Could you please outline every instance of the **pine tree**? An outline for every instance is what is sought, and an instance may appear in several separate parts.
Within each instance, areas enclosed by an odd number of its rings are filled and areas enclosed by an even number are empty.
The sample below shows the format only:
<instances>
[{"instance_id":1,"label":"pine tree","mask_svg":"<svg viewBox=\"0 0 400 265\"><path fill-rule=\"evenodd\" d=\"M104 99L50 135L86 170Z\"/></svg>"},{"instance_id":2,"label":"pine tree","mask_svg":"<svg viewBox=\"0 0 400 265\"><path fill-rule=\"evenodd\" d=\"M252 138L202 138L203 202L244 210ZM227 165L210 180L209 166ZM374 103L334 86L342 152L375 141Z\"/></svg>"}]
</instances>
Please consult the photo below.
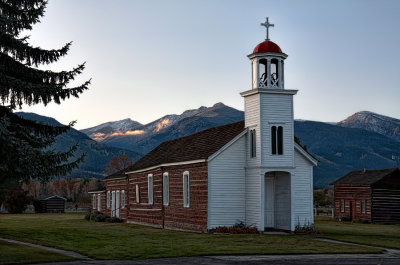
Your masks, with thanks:
<instances>
[{"instance_id":1,"label":"pine tree","mask_svg":"<svg viewBox=\"0 0 400 265\"><path fill-rule=\"evenodd\" d=\"M78 166L84 156L74 158L74 153L77 149L77 145L64 152L57 152L51 149L51 144L55 141L55 137L67 131L73 126L73 122L66 126L52 126L25 119L14 113L15 109L21 109L22 105L47 104L51 102L59 103L69 97L77 97L90 85L90 80L77 87L68 87L69 82L71 81L84 70L84 63L69 71L56 72L48 70L41 70L38 66L54 63L67 54L72 43L68 43L61 48L54 50L47 50L30 45L27 36L20 37L22 31L31 30L33 25L39 22L44 13L47 4L46 0L0 0L0 184L9 179L16 180L20 182L32 179L46 180L52 177L65 175Z\"/></svg>"}]
</instances>

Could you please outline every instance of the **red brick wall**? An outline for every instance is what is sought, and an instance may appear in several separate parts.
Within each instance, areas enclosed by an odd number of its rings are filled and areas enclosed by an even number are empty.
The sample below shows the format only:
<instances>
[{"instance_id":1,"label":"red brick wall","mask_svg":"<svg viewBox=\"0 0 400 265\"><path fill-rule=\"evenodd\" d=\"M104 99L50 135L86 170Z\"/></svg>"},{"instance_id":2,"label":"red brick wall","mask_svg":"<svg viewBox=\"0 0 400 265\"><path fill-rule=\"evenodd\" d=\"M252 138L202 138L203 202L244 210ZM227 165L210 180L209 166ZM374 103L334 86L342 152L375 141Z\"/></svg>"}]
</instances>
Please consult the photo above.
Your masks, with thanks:
<instances>
[{"instance_id":1,"label":"red brick wall","mask_svg":"<svg viewBox=\"0 0 400 265\"><path fill-rule=\"evenodd\" d=\"M123 209L121 205L122 199L121 197L120 202L120 206L119 204L120 210L120 218L126 222L129 209L128 210L129 206L128 201L129 193L127 184L127 180L125 177L124 179L106 180L105 183L106 189L105 198L107 198L107 192L110 191L110 194L112 194L112 191L116 191L119 190L120 192L120 196L122 195L120 191L125 190L125 206ZM110 196L110 207L106 207L105 210L105 214L109 216L111 216L111 201L112 195L111 195ZM105 199L105 206L107 206L107 202Z\"/></svg>"},{"instance_id":2,"label":"red brick wall","mask_svg":"<svg viewBox=\"0 0 400 265\"><path fill-rule=\"evenodd\" d=\"M207 232L207 215L208 193L208 175L207 162L187 165L166 167L138 173L129 174L129 213L128 220L137 223L148 224L168 228L189 230ZM183 207L183 173L189 170L190 182L190 207ZM169 206L163 206L162 177L164 172L168 172L169 178ZM148 204L148 174L153 174L153 205ZM138 185L140 201L136 203L136 185Z\"/></svg>"},{"instance_id":3,"label":"red brick wall","mask_svg":"<svg viewBox=\"0 0 400 265\"><path fill-rule=\"evenodd\" d=\"M102 195L101 196L101 212L104 213L106 208L106 193L102 192L104 193L91 193L89 195L91 200L90 209L93 212L98 210L98 204L97 206L98 200L97 202L98 198L97 199L98 194ZM93 209L93 195L95 194L96 196L96 207L97 208Z\"/></svg>"},{"instance_id":4,"label":"red brick wall","mask_svg":"<svg viewBox=\"0 0 400 265\"><path fill-rule=\"evenodd\" d=\"M335 185L334 190L334 196L335 218L339 219L343 217L371 222L371 188L368 186L343 186ZM366 212L362 214L361 204L364 199L366 202ZM345 205L344 212L341 212L340 201L343 200Z\"/></svg>"}]
</instances>

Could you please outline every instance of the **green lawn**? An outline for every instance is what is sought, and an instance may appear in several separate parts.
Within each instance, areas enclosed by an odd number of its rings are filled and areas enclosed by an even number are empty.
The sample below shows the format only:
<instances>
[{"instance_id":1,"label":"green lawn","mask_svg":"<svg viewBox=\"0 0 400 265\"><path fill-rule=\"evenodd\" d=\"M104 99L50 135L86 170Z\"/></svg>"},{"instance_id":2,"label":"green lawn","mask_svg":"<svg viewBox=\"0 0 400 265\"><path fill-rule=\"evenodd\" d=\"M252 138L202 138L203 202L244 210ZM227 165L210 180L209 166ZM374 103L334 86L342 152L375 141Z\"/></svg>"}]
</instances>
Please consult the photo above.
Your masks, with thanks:
<instances>
[{"instance_id":1,"label":"green lawn","mask_svg":"<svg viewBox=\"0 0 400 265\"><path fill-rule=\"evenodd\" d=\"M76 259L69 257L45 250L40 249L18 244L11 243L0 241L0 264L10 264L33 263L45 262L58 261L71 261Z\"/></svg>"},{"instance_id":2,"label":"green lawn","mask_svg":"<svg viewBox=\"0 0 400 265\"><path fill-rule=\"evenodd\" d=\"M331 221L321 220L316 222L316 228L323 233L321 237L338 240L344 241L364 244L368 245L377 246L400 249L400 225L387 225L365 224L355 223L339 222Z\"/></svg>"},{"instance_id":3,"label":"green lawn","mask_svg":"<svg viewBox=\"0 0 400 265\"><path fill-rule=\"evenodd\" d=\"M130 224L102 223L89 222L83 219L83 215L77 214L24 214L20 215L2 214L0 218L0 237L22 240L58 248L75 251L96 259L138 259L162 257L190 256L199 255L244 254L273 254L318 253L381 253L378 249L337 244L312 240L314 236L284 235L226 235L204 234L166 230Z\"/></svg>"}]
</instances>

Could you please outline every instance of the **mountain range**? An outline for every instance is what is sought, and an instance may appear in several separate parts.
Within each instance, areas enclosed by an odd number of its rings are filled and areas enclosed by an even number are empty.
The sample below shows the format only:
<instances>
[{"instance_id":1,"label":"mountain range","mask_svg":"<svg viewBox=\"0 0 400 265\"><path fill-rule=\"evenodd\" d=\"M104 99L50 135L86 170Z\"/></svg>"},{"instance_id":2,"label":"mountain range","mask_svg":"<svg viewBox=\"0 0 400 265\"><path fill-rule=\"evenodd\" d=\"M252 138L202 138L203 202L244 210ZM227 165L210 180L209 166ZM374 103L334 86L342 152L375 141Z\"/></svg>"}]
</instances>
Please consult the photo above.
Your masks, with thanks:
<instances>
[{"instance_id":1,"label":"mountain range","mask_svg":"<svg viewBox=\"0 0 400 265\"><path fill-rule=\"evenodd\" d=\"M374 169L396 167L398 163L392 159L392 155L400 155L400 120L366 111L356 113L337 123L330 123L302 120L296 120L294 124L295 134L300 140L302 145L320 161L314 170L314 186L326 188L330 183L352 170L359 169ZM179 115L175 114L167 115L148 124L142 124L136 121L129 119L106 123L79 131L72 129L67 133L58 137L54 147L60 150L64 150L78 141L80 148L78 153L87 152L86 161L70 176L89 176L102 177L105 164L121 153L125 153L135 161L164 141L184 136L212 127L243 120L245 113L218 102L215 106L188 110ZM20 113L25 117L56 125L59 124L56 120L30 113Z\"/></svg>"},{"instance_id":2,"label":"mountain range","mask_svg":"<svg viewBox=\"0 0 400 265\"><path fill-rule=\"evenodd\" d=\"M77 158L83 153L87 153L83 163L81 163L78 169L74 169L67 177L75 178L84 177L92 177L101 178L105 176L104 172L106 164L116 157L123 153L130 157L132 160L137 161L142 155L130 150L123 149L106 145L92 139L85 134L72 128L67 132L58 136L57 137L55 143L50 147L58 151L67 151L68 148L78 143L78 150L74 153ZM55 119L31 113L19 112L17 114L24 118L55 126L61 126L62 124Z\"/></svg>"},{"instance_id":3,"label":"mountain range","mask_svg":"<svg viewBox=\"0 0 400 265\"><path fill-rule=\"evenodd\" d=\"M328 187L330 183L352 170L365 168L370 169L396 167L396 161L392 160L392 155L399 155L400 149L400 120L366 111L362 111L354 114L344 120L337 123L329 123L301 120L295 120L295 134L313 155L317 157L320 161L314 172L314 187ZM145 154L164 141L191 134L204 129L237 121L244 119L244 113L221 103L218 103L211 107L203 107L186 111L179 115L167 115L153 122L144 125L129 119L105 123L82 131L94 139L108 145L126 149Z\"/></svg>"}]
</instances>

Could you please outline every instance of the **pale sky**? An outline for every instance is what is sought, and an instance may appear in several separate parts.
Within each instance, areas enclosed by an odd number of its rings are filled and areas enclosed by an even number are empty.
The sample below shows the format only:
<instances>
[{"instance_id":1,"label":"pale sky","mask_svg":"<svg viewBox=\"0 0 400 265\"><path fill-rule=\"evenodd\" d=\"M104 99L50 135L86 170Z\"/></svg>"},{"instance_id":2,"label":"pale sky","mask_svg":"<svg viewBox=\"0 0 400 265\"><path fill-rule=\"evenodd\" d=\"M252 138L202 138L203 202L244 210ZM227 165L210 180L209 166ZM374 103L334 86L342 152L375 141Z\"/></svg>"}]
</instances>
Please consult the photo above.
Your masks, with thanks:
<instances>
[{"instance_id":1,"label":"pale sky","mask_svg":"<svg viewBox=\"0 0 400 265\"><path fill-rule=\"evenodd\" d=\"M92 86L77 99L69 99L57 105L23 107L22 111L32 112L52 117L65 124L77 119L76 130L97 125L104 122L130 118L142 123L147 123L168 114L179 114L185 110L202 106L210 106L218 102L243 110L243 98L238 94L251 88L251 66L247 56L265 37L265 28L260 26L267 15L275 26L270 31L270 38L289 56L285 62L285 88L300 90L295 97L295 118L322 121L339 121L358 111L368 110L400 119L400 67L400 1L337 1L290 1L174 0L144 0L140 1L114 0L103 1L97 0L50 0L45 15L29 34L31 44L53 50L72 40L73 44L68 55L49 68L55 70L67 70L86 60L88 66L77 81L81 83L92 77Z\"/></svg>"}]
</instances>

